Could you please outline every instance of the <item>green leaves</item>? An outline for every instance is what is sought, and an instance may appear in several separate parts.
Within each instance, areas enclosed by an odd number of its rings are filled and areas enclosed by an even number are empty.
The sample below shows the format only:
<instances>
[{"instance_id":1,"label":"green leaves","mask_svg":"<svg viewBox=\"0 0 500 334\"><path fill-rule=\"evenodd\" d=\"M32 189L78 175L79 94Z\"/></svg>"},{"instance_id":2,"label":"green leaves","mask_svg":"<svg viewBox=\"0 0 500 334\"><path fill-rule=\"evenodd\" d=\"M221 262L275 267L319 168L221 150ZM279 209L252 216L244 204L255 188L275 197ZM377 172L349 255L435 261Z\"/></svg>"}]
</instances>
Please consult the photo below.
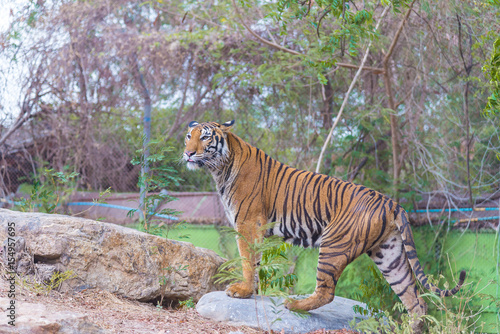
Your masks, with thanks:
<instances>
[{"instance_id":1,"label":"green leaves","mask_svg":"<svg viewBox=\"0 0 500 334\"><path fill-rule=\"evenodd\" d=\"M296 275L291 273L287 274L283 274L283 270L288 263L287 252L293 245L283 242L281 238L271 237L264 241L263 246L264 246L260 263L258 270L259 280L259 289L263 295L270 290L277 288L278 290L283 292L287 289L292 288L297 279Z\"/></svg>"},{"instance_id":2,"label":"green leaves","mask_svg":"<svg viewBox=\"0 0 500 334\"><path fill-rule=\"evenodd\" d=\"M334 65L336 61L347 53L352 56L356 56L359 52L362 40L366 37L372 38L373 30L372 22L376 5L366 2L363 7L353 6L348 1L336 0L318 1L314 2L291 0L284 0L278 2L275 8L266 16L273 18L275 22L280 23L280 35L288 35L289 26L293 26L295 30L301 30L305 38L296 39L295 44L307 43L306 53L312 67L316 67L319 63L327 69ZM396 9L409 1L393 2ZM316 33L314 34L308 29L312 26ZM323 82L321 76L319 81Z\"/></svg>"},{"instance_id":3,"label":"green leaves","mask_svg":"<svg viewBox=\"0 0 500 334\"><path fill-rule=\"evenodd\" d=\"M259 280L259 293L263 295L286 295L286 291L294 286L297 279L296 275L292 273L284 273L285 269L290 265L290 261L288 260L287 253L293 245L283 242L281 237L275 236L271 236L259 242L258 241L250 242L245 239L249 246L251 257L256 258L260 257L261 260L255 269L258 274ZM250 261L247 259L238 257L223 263L214 277L217 283L221 283L239 281L243 281L243 277L241 273L242 261ZM243 238L243 236L235 230L231 228L221 228L227 233L233 235L237 238ZM271 224L261 227L264 229L270 228Z\"/></svg>"},{"instance_id":4,"label":"green leaves","mask_svg":"<svg viewBox=\"0 0 500 334\"><path fill-rule=\"evenodd\" d=\"M500 38L497 38L495 42L494 42L492 54L489 62L483 67L483 71L489 80L489 86L491 91L491 95L488 99L487 105L484 110L484 114L491 116L496 116L500 114Z\"/></svg>"},{"instance_id":5,"label":"green leaves","mask_svg":"<svg viewBox=\"0 0 500 334\"><path fill-rule=\"evenodd\" d=\"M362 25L363 24L369 20L371 20L373 14L371 12L367 12L369 11L363 9L363 10L360 11L356 13L353 19L353 22L358 25Z\"/></svg>"},{"instance_id":6,"label":"green leaves","mask_svg":"<svg viewBox=\"0 0 500 334\"><path fill-rule=\"evenodd\" d=\"M147 146L141 149L136 151L136 157L130 161L134 165L148 166L149 172L139 177L138 186L146 185L143 213L143 224L146 232L157 233L151 226L152 221L159 216L165 217L178 215L180 213L171 209L160 209L160 205L177 199L163 192L155 193L165 189L169 189L174 185L178 185L180 181L176 171L171 164L173 155L171 153L173 148L167 146L160 140L151 140ZM127 217L133 217L134 213L139 210L136 209L128 211ZM172 227L167 224L166 232L168 237L168 229ZM148 149L149 153L146 158L144 152Z\"/></svg>"},{"instance_id":7,"label":"green leaves","mask_svg":"<svg viewBox=\"0 0 500 334\"><path fill-rule=\"evenodd\" d=\"M318 72L317 75L317 77L319 81L322 85L326 85L327 83L327 78L320 72Z\"/></svg>"},{"instance_id":8,"label":"green leaves","mask_svg":"<svg viewBox=\"0 0 500 334\"><path fill-rule=\"evenodd\" d=\"M355 307L354 311L363 315L370 315L377 319L384 316L384 311L389 311L392 306L399 300L392 290L389 284L377 269L373 265L369 265L369 269L371 276L369 279L365 279L359 287L361 294L357 293L355 299L366 303L366 309Z\"/></svg>"},{"instance_id":9,"label":"green leaves","mask_svg":"<svg viewBox=\"0 0 500 334\"><path fill-rule=\"evenodd\" d=\"M35 211L36 208L42 212L49 213L55 213L56 209L76 190L76 179L79 173L73 172L68 173L64 172L58 172L51 168L41 168L34 177L33 183L29 198L21 198L17 207L22 212Z\"/></svg>"}]
</instances>

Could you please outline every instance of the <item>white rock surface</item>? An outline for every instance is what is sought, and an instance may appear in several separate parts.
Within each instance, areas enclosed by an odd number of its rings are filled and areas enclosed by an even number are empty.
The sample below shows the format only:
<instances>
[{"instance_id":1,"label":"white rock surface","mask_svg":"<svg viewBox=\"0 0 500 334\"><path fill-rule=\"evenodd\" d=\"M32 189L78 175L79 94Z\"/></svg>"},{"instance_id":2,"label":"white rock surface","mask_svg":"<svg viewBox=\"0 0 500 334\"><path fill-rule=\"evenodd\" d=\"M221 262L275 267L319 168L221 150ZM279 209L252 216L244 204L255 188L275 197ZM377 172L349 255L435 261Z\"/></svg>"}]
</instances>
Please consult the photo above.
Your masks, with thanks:
<instances>
[{"instance_id":1,"label":"white rock surface","mask_svg":"<svg viewBox=\"0 0 500 334\"><path fill-rule=\"evenodd\" d=\"M240 326L245 325L251 327L267 330L271 329L279 333L283 330L287 333L304 333L320 329L333 330L346 328L350 328L349 323L356 318L360 319L364 318L353 312L353 305L359 305L364 308L366 304L340 297L335 297L333 302L310 312L310 315L305 317L296 315L285 308L283 304L283 300L279 298L273 298L274 304L269 297L253 296L248 299L243 299L231 298L221 291L207 293L198 302L196 308L199 314L213 320L226 322L232 325Z\"/></svg>"},{"instance_id":2,"label":"white rock surface","mask_svg":"<svg viewBox=\"0 0 500 334\"><path fill-rule=\"evenodd\" d=\"M93 323L84 315L68 311L58 311L49 310L45 305L16 301L15 306L15 317L14 321L15 326L8 324L4 319L12 320L8 316L11 311L7 309L11 303L9 299L0 297L0 308L2 312L1 316L3 320L0 324L0 333L32 334L37 333L51 334L55 333L76 334L103 334L108 332Z\"/></svg>"}]
</instances>

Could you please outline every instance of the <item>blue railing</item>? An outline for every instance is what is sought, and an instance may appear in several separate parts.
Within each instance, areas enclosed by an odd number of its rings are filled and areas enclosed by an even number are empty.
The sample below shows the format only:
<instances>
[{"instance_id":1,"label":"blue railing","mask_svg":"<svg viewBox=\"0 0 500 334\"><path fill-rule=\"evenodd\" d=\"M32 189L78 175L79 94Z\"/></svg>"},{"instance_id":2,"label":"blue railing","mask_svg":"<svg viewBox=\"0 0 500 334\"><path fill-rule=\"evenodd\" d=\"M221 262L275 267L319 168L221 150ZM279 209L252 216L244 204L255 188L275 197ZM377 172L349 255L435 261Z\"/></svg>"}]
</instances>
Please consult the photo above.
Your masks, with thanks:
<instances>
[{"instance_id":1,"label":"blue railing","mask_svg":"<svg viewBox=\"0 0 500 334\"><path fill-rule=\"evenodd\" d=\"M71 202L66 204L69 206L93 206L104 207L123 210L129 211L132 210L137 210L137 209L129 207L118 205L104 203L84 202ZM149 212L149 214L161 218L173 220L179 220L179 218L174 216L159 214L160 213ZM18 206L23 204L20 202L4 199L0 199L0 202L5 202L11 204L16 205ZM38 206L42 206L39 204L35 205Z\"/></svg>"}]
</instances>

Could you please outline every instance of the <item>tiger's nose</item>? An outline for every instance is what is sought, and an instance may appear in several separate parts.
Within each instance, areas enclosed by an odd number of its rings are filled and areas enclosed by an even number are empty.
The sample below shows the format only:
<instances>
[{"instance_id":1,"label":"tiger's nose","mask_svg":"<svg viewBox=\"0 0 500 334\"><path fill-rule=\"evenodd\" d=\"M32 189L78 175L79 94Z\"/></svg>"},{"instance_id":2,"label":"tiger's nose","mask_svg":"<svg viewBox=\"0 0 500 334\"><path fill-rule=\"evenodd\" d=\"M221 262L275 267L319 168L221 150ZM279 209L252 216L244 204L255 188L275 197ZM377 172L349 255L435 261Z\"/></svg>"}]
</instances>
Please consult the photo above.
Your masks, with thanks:
<instances>
[{"instance_id":1,"label":"tiger's nose","mask_svg":"<svg viewBox=\"0 0 500 334\"><path fill-rule=\"evenodd\" d=\"M185 151L186 155L189 157L190 157L196 153L195 151Z\"/></svg>"}]
</instances>

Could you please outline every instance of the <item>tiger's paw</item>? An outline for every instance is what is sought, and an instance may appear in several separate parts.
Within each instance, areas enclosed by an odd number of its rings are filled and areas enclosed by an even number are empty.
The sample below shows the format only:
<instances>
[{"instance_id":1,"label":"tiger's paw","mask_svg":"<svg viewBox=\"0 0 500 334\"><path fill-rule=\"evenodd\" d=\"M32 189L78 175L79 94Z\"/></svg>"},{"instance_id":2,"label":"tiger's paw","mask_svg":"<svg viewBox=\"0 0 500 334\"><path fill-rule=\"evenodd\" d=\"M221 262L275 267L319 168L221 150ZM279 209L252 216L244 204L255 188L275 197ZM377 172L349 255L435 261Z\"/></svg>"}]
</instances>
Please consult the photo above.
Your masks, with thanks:
<instances>
[{"instance_id":1,"label":"tiger's paw","mask_svg":"<svg viewBox=\"0 0 500 334\"><path fill-rule=\"evenodd\" d=\"M288 310L295 311L306 311L310 310L310 309L307 304L308 303L303 303L308 300L307 299L301 300L289 299L284 302L285 306Z\"/></svg>"},{"instance_id":2,"label":"tiger's paw","mask_svg":"<svg viewBox=\"0 0 500 334\"><path fill-rule=\"evenodd\" d=\"M241 283L235 283L230 285L225 291L228 296L234 298L246 298L250 297L253 293L253 288L247 284L243 282L239 282Z\"/></svg>"},{"instance_id":3,"label":"tiger's paw","mask_svg":"<svg viewBox=\"0 0 500 334\"><path fill-rule=\"evenodd\" d=\"M289 299L285 301L285 307L290 310L293 311L297 312L313 310L326 304L321 301L317 298L314 298L314 295L310 297L302 300Z\"/></svg>"}]
</instances>

